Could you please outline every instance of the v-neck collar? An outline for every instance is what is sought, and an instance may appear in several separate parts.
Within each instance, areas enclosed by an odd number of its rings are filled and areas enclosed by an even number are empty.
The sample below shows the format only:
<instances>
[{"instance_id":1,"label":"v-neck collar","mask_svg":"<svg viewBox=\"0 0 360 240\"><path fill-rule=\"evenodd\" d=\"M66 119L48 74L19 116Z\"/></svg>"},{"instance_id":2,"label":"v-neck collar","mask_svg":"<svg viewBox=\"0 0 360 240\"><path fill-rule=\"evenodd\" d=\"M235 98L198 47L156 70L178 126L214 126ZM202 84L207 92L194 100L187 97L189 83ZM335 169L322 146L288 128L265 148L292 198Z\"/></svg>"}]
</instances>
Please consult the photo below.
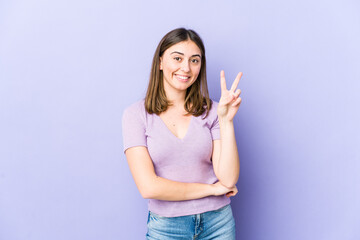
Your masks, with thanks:
<instances>
[{"instance_id":1,"label":"v-neck collar","mask_svg":"<svg viewBox=\"0 0 360 240\"><path fill-rule=\"evenodd\" d=\"M163 126L170 135L171 135L176 139L180 141L183 141L189 134L190 129L194 116L192 115L189 123L187 127L187 130L184 136L185 137L180 138L177 136L172 132L161 118L159 115L156 115L161 122Z\"/></svg>"}]
</instances>

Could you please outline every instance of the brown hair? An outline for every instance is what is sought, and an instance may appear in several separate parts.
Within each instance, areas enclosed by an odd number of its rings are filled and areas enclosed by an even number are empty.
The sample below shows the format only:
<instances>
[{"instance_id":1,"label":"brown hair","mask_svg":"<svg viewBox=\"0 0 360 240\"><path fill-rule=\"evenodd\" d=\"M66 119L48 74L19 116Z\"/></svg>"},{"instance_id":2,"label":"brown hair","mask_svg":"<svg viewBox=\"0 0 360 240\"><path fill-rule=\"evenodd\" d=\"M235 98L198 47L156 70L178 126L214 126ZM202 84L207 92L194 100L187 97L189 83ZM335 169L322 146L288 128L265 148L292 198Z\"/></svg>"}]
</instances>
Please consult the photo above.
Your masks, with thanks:
<instances>
[{"instance_id":1,"label":"brown hair","mask_svg":"<svg viewBox=\"0 0 360 240\"><path fill-rule=\"evenodd\" d=\"M186 91L184 108L190 115L199 116L206 112L205 118L206 118L211 108L212 104L208 91L206 75L206 62L204 45L199 35L193 30L182 28L178 28L169 32L163 37L158 45L153 58L149 83L145 99L145 108L147 112L151 114L154 113L158 115L162 112L166 111L171 102L166 97L163 81L163 74L160 68L160 58L167 49L176 44L183 41L190 40L194 42L199 48L201 52L201 68L197 79Z\"/></svg>"}]
</instances>

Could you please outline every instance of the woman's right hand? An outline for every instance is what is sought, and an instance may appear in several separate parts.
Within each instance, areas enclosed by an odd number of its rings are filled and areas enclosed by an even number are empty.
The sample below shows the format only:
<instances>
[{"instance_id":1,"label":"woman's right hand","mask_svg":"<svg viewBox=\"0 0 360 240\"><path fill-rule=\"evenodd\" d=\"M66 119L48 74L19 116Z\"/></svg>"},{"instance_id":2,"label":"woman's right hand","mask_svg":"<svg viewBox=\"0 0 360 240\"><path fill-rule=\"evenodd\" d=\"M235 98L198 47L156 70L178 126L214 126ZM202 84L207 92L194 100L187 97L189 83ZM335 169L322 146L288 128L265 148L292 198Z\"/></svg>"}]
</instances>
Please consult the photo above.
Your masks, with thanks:
<instances>
[{"instance_id":1,"label":"woman's right hand","mask_svg":"<svg viewBox=\"0 0 360 240\"><path fill-rule=\"evenodd\" d=\"M231 197L236 195L238 192L238 190L236 186L232 187L233 188L228 188L224 186L219 182L217 182L213 184L214 188L214 195L216 196L220 196L225 194L227 197Z\"/></svg>"}]
</instances>

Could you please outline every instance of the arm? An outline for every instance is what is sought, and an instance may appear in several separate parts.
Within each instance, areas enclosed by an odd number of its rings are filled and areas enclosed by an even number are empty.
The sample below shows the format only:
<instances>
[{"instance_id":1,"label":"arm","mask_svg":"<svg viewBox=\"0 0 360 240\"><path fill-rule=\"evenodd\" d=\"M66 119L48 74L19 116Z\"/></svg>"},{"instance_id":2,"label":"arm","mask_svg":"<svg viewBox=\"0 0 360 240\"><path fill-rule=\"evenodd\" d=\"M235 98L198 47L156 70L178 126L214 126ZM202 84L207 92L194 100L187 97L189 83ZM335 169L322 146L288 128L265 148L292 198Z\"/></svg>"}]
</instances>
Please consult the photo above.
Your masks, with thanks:
<instances>
[{"instance_id":1,"label":"arm","mask_svg":"<svg viewBox=\"0 0 360 240\"><path fill-rule=\"evenodd\" d=\"M236 187L231 188L227 188L218 182L214 184L190 183L185 183L173 181L163 178L157 176L155 172L153 164L149 154L147 148L142 146L137 147L132 147L126 150L125 154L133 177L141 195L145 198L147 198L170 201L181 201L201 198L212 195L217 196L227 194L228 197L235 195L237 191Z\"/></svg>"},{"instance_id":2,"label":"arm","mask_svg":"<svg viewBox=\"0 0 360 240\"><path fill-rule=\"evenodd\" d=\"M220 182L225 186L229 188L235 186L239 176L240 165L234 129L233 119L238 110L242 99L239 96L241 92L240 89L236 90L237 86L242 75L242 73L238 74L230 90L227 90L226 85L224 72L221 70L221 99L220 99L217 111L219 120L221 140L213 140L213 153L212 155L214 171Z\"/></svg>"}]
</instances>

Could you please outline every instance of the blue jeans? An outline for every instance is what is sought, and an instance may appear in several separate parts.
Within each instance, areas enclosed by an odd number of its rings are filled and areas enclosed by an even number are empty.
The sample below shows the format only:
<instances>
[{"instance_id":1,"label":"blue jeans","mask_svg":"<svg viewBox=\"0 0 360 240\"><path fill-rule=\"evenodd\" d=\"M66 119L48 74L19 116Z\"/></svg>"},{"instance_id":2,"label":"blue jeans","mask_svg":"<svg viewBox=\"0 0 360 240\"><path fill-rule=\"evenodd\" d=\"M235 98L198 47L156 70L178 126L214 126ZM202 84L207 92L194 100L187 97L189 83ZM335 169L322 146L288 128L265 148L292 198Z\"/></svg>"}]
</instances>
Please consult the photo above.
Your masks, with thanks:
<instances>
[{"instance_id":1,"label":"blue jeans","mask_svg":"<svg viewBox=\"0 0 360 240\"><path fill-rule=\"evenodd\" d=\"M149 211L147 227L148 225L148 231L146 235L146 239L151 240L188 240L192 239L203 240L207 239L226 240L235 240L235 223L230 205L226 205L226 206L216 210L194 215L175 217L163 217Z\"/></svg>"}]
</instances>

